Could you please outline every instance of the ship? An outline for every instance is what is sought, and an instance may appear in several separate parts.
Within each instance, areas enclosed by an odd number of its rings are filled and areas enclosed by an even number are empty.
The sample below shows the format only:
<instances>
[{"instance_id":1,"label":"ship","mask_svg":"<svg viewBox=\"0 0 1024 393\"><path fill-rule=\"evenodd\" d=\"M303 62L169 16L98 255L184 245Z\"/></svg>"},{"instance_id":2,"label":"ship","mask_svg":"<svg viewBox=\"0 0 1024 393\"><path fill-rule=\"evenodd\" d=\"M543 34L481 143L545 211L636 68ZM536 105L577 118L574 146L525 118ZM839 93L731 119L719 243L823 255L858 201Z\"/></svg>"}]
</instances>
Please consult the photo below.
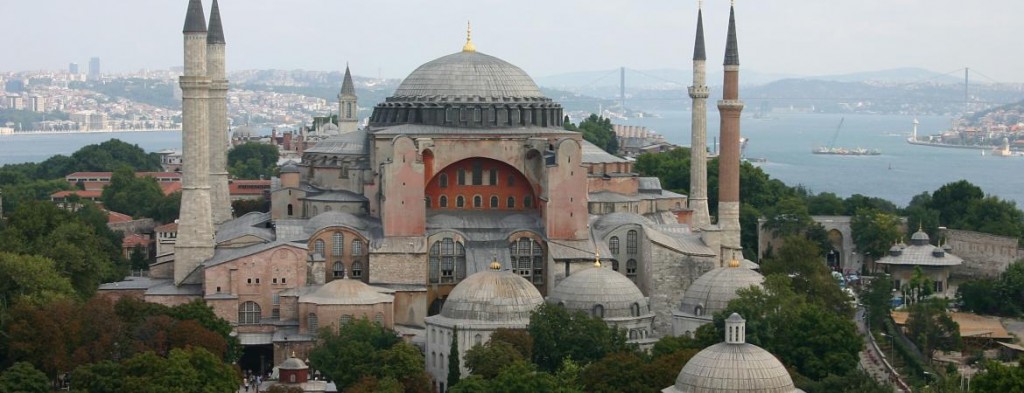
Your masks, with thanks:
<instances>
[{"instance_id":1,"label":"ship","mask_svg":"<svg viewBox=\"0 0 1024 393\"><path fill-rule=\"evenodd\" d=\"M842 126L844 122L845 118L842 118L834 134L829 146L823 146L812 149L812 154L831 155L862 156L872 156L881 155L881 151L877 149L854 148L836 147L835 144Z\"/></svg>"}]
</instances>

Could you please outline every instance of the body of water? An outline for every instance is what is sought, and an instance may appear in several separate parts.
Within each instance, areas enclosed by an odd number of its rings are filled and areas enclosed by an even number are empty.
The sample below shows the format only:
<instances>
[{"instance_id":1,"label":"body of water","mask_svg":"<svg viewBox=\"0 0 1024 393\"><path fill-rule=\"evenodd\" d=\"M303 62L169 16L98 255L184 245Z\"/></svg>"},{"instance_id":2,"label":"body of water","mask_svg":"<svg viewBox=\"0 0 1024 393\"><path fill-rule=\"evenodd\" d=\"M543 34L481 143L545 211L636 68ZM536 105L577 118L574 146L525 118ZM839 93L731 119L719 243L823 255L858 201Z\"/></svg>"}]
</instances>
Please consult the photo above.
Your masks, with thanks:
<instances>
[{"instance_id":1,"label":"body of water","mask_svg":"<svg viewBox=\"0 0 1024 393\"><path fill-rule=\"evenodd\" d=\"M1018 175L1024 167L1024 158L984 156L977 150L937 148L907 144L905 139L912 127L913 116L878 115L782 114L768 119L742 118L742 135L750 139L745 151L746 157L767 159L758 165L771 176L792 186L802 185L814 192L832 192L843 198L856 193L887 199L903 207L915 195L925 191L931 192L944 184L964 179L1001 198L1024 203L1024 177ZM41 161L55 154L69 155L83 146L102 142L114 138L138 145L147 151L156 151L167 148L181 149L181 135L179 131L156 131L86 134L0 135L0 164ZM688 111L660 112L661 117L615 121L619 123L645 126L662 134L671 142L682 145L690 145L690 115ZM849 156L815 155L810 152L815 147L829 144L841 119L845 119L835 145L851 148L858 147L881 150L882 156ZM945 117L920 117L919 134L932 134L948 128L950 119ZM716 109L708 112L708 141L712 144L718 133L718 115Z\"/></svg>"}]
</instances>

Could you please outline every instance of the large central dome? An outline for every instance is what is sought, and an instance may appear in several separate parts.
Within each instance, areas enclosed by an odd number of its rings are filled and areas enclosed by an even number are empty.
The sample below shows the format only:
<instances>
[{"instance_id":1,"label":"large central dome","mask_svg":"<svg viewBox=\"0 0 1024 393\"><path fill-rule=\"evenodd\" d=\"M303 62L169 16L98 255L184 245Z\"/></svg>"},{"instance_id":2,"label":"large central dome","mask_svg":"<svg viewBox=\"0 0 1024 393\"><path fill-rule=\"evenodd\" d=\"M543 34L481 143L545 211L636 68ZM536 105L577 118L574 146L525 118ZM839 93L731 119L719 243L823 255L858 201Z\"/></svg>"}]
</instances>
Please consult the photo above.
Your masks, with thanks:
<instances>
[{"instance_id":1,"label":"large central dome","mask_svg":"<svg viewBox=\"0 0 1024 393\"><path fill-rule=\"evenodd\" d=\"M396 127L392 131L402 133L435 133L446 134L468 132L452 130L452 128L475 129L513 128L528 133L549 132L556 128L561 131L563 111L559 104L544 96L534 81L521 69L501 59L478 52L468 41L463 51L438 58L420 66L405 79L392 96L376 106L369 120L371 128L382 128L407 125L424 125L433 127Z\"/></svg>"},{"instance_id":2,"label":"large central dome","mask_svg":"<svg viewBox=\"0 0 1024 393\"><path fill-rule=\"evenodd\" d=\"M422 65L412 72L401 84L391 98L396 99L414 101L437 99L460 99L466 101L484 102L543 98L542 94L533 80L521 69L501 59L478 52L463 51L436 59Z\"/></svg>"}]
</instances>

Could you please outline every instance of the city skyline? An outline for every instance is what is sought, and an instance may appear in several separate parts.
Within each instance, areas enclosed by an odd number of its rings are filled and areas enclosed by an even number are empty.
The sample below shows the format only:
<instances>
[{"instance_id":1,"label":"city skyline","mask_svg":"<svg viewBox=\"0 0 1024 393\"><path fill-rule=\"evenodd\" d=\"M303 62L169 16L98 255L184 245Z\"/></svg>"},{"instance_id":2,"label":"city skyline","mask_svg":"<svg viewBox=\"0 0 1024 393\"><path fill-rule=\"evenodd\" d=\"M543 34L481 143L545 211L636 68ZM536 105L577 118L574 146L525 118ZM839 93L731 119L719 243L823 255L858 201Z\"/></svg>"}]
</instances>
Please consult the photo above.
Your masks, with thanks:
<instances>
[{"instance_id":1,"label":"city skyline","mask_svg":"<svg viewBox=\"0 0 1024 393\"><path fill-rule=\"evenodd\" d=\"M688 68L698 1L666 1L594 3L577 0L543 3L536 2L458 1L431 3L421 0L394 2L305 0L285 3L268 0L222 0L229 70L256 69L298 69L337 71L350 64L357 75L402 78L425 60L458 51L463 44L467 19L473 23L473 39L480 51L506 59L536 77L578 71L602 70L623 66L636 69ZM985 6L949 0L826 2L807 0L781 0L773 2L738 1L737 6L742 67L758 72L791 75L826 75L919 66L942 74L969 66L987 81L1024 82L1024 76L1015 71L1024 60L1024 54L1005 49L1015 46L1012 32L1015 16L1024 14L1024 3L1007 0L985 2ZM37 18L25 17L12 19L9 31L33 31L7 43L6 48L15 55L0 57L0 71L66 70L69 62L86 64L90 57L102 58L104 71L123 72L179 66L181 20L184 0L155 0L142 3L113 0L98 0L86 9L58 0L51 2L15 2L4 5L14 15L43 15L53 23L41 24ZM709 64L721 63L729 4L726 0L708 0L704 5ZM204 1L207 14L211 2Z\"/></svg>"}]
</instances>

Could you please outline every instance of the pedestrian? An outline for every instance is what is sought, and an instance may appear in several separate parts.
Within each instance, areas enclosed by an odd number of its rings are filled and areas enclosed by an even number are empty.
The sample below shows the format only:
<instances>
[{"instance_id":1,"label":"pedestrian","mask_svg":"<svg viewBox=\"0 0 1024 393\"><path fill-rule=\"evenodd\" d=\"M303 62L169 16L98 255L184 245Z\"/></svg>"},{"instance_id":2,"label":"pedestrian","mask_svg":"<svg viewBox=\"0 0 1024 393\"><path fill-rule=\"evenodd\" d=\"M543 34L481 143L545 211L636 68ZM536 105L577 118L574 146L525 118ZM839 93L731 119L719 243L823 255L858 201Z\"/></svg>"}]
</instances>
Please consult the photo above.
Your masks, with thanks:
<instances>
[{"instance_id":1,"label":"pedestrian","mask_svg":"<svg viewBox=\"0 0 1024 393\"><path fill-rule=\"evenodd\" d=\"M248 392L249 390L249 383L248 379L243 378L243 384L245 392Z\"/></svg>"}]
</instances>

